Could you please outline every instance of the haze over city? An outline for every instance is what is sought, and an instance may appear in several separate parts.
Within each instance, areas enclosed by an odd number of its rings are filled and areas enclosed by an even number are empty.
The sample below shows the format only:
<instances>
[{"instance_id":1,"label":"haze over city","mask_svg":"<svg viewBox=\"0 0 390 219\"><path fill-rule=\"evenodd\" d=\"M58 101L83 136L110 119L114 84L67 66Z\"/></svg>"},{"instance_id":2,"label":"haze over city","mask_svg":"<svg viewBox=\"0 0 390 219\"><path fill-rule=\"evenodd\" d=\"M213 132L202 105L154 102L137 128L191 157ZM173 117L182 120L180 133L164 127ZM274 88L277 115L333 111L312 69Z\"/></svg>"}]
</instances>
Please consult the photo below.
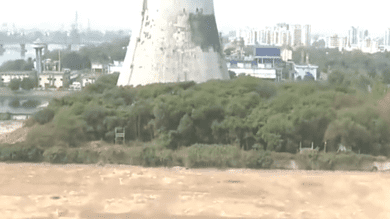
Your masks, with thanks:
<instances>
[{"instance_id":1,"label":"haze over city","mask_svg":"<svg viewBox=\"0 0 390 219\"><path fill-rule=\"evenodd\" d=\"M350 26L358 26L368 30L371 36L383 36L384 31L389 27L385 18L386 13L386 7L381 7L384 1L374 0L366 4L358 4L354 1L339 1L335 0L325 1L320 4L305 0L290 1L284 0L276 2L270 1L242 0L238 2L222 0L214 0L217 23L219 31L226 33L230 31L245 27L256 28L262 28L284 22L294 24L310 24L312 27L312 33L346 35ZM90 20L90 29L103 30L131 29L135 26L134 17L138 15L139 9L135 6L134 1L125 1L113 0L106 3L93 3L89 1L82 1L70 0L60 5L56 5L51 1L46 0L28 1L10 1L6 3L8 10L3 10L0 16L0 24L7 23L9 28L14 24L17 29L30 29L34 28L46 30L69 30L71 24L75 19L75 12L78 11L79 29L86 29Z\"/></svg>"}]
</instances>

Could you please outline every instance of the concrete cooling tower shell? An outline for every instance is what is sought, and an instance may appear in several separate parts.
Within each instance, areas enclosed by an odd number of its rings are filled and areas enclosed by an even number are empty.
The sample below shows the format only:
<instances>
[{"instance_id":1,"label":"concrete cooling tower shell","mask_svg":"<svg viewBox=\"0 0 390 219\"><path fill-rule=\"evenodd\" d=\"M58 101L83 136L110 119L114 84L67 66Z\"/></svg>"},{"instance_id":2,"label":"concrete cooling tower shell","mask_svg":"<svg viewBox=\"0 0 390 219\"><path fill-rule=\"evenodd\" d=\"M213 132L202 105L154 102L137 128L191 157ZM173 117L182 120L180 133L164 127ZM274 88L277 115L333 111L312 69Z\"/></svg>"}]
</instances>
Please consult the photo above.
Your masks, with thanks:
<instances>
[{"instance_id":1,"label":"concrete cooling tower shell","mask_svg":"<svg viewBox=\"0 0 390 219\"><path fill-rule=\"evenodd\" d=\"M166 83L171 82L194 81L198 83L207 81L211 79L230 79L226 64L224 60L214 13L214 7L213 0L145 0L137 2L141 10L138 22L139 26L134 29L128 48L123 67L119 77L117 85L122 86L131 85L135 86L156 83Z\"/></svg>"}]
</instances>

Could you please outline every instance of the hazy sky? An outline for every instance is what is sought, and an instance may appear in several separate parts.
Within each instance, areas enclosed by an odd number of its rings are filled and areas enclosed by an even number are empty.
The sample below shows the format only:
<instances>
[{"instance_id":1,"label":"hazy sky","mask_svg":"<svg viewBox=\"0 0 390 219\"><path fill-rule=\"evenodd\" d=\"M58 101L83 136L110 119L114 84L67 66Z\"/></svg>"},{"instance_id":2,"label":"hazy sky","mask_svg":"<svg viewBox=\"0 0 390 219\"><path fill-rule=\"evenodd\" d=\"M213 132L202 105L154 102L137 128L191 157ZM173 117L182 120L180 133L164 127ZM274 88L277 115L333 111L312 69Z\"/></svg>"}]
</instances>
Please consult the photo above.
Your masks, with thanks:
<instances>
[{"instance_id":1,"label":"hazy sky","mask_svg":"<svg viewBox=\"0 0 390 219\"><path fill-rule=\"evenodd\" d=\"M322 1L296 0L263 1L259 0L214 0L216 18L219 30L225 33L236 28L273 26L277 23L282 22L312 25L312 32L346 34L349 26L359 26L369 30L370 34L382 34L390 26L390 22L387 18L387 13L386 1L380 0L373 0L364 2L345 0L326 0ZM0 24L7 23L10 27L14 23L17 28L23 28L27 29L34 28L53 30L61 29L66 30L70 29L70 24L74 21L76 9L78 12L80 28L86 28L90 18L91 28L100 30L133 29L132 17L140 10L134 7L134 2L140 0L115 0L105 1L71 0L60 1L40 0L11 0L2 3L2 9L0 15Z\"/></svg>"}]
</instances>

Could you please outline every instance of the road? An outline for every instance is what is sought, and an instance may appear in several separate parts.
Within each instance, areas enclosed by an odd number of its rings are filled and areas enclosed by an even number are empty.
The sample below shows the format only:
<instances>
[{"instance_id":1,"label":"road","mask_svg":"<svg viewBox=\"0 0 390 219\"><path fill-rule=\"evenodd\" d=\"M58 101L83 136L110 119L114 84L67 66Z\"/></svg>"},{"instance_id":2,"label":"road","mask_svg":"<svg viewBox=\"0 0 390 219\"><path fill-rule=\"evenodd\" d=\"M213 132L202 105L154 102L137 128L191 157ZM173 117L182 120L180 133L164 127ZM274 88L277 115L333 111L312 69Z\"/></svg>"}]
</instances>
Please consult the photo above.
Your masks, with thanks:
<instances>
[{"instance_id":1,"label":"road","mask_svg":"<svg viewBox=\"0 0 390 219\"><path fill-rule=\"evenodd\" d=\"M344 219L375 218L390 218L390 190L385 186L390 184L390 175L386 173L303 171L226 170L222 171L209 169L189 170L181 168L147 168L119 165L106 166L84 165L15 164L0 163L0 206L1 218L122 218L310 218L323 219L340 218Z\"/></svg>"}]
</instances>

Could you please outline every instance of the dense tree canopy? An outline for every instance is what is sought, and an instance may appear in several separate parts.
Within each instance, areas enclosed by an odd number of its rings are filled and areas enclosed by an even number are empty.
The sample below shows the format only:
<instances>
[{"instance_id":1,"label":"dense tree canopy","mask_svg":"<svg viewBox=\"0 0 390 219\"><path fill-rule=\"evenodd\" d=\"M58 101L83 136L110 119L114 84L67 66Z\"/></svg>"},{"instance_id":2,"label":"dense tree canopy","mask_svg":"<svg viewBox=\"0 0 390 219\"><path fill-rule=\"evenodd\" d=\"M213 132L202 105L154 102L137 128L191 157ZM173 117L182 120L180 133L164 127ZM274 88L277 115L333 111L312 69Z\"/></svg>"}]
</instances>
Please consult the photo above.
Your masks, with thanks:
<instances>
[{"instance_id":1,"label":"dense tree canopy","mask_svg":"<svg viewBox=\"0 0 390 219\"><path fill-rule=\"evenodd\" d=\"M103 76L94 84L89 85L81 93L53 100L48 107L55 112L54 122L59 115L66 115L69 119L80 122L70 124L64 127L57 125L57 129L65 129L71 132L78 130L85 134L86 138L79 138L79 140L103 139L111 142L114 138L114 128L120 126L126 128L126 140L152 141L157 140L165 147L173 149L198 143L207 144L234 144L248 150L254 147L272 151L296 153L301 142L303 147L310 147L312 141L315 147L323 148L324 142L328 142L328 151L336 151L339 144L344 144L356 152L387 155L390 151L389 127L386 119L377 111L372 103L383 98L386 90L380 81L374 81L372 93L360 90L358 85L349 84L345 72L335 73L332 83L311 81L276 83L247 76L242 76L229 81L213 80L199 85L192 82L165 84L155 84L136 87L116 87L118 74ZM68 142L70 146L76 142Z\"/></svg>"},{"instance_id":2,"label":"dense tree canopy","mask_svg":"<svg viewBox=\"0 0 390 219\"><path fill-rule=\"evenodd\" d=\"M0 72L11 71L29 71L33 70L34 66L33 62L31 60L27 61L23 60L16 60L14 61L8 61L4 63L0 66Z\"/></svg>"}]
</instances>

